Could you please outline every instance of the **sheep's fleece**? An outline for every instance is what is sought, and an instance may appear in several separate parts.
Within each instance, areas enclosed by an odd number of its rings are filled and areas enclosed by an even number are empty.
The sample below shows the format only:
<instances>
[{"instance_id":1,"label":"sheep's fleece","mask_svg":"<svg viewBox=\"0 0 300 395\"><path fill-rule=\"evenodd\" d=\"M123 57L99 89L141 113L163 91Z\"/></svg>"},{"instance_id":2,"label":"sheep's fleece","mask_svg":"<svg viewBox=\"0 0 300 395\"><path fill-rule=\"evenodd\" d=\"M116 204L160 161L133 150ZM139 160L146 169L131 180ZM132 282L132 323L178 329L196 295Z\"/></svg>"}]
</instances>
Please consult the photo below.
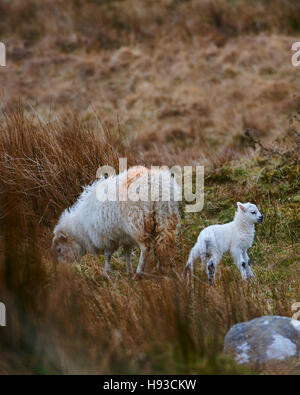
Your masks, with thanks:
<instances>
[{"instance_id":1,"label":"sheep's fleece","mask_svg":"<svg viewBox=\"0 0 300 395\"><path fill-rule=\"evenodd\" d=\"M86 187L75 204L70 208L65 210L61 216L54 230L54 235L52 245L54 251L60 261L70 262L77 261L87 253L105 255L105 272L110 270L110 256L122 245L126 259L128 272L132 271L130 257L133 246L138 245L141 251L137 273L143 272L151 247L154 247L161 269L170 267L174 258L176 229L179 217L178 202L181 192L179 186L168 170L155 169L151 170L141 166L131 168L121 174L99 179L91 185ZM144 200L136 200L139 195Z\"/></svg>"}]
</instances>

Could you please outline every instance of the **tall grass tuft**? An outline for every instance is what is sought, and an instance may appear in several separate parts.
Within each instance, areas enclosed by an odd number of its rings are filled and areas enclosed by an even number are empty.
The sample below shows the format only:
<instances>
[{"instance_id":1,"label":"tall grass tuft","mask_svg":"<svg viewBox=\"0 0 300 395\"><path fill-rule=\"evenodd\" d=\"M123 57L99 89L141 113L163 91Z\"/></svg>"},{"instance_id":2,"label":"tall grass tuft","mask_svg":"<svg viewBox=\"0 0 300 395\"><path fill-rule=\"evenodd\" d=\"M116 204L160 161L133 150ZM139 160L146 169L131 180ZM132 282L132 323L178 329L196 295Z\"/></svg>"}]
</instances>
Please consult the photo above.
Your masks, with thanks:
<instances>
[{"instance_id":1,"label":"tall grass tuft","mask_svg":"<svg viewBox=\"0 0 300 395\"><path fill-rule=\"evenodd\" d=\"M129 154L126 150L126 140L121 134L120 130L111 131L99 122L99 130L91 130L85 125L73 113L67 120L43 121L38 115L25 113L22 104L8 106L3 115L3 121L0 125L0 190L10 194L13 200L23 200L23 216L33 216L41 223L49 225L54 218L65 208L74 202L81 191L81 187L95 180L98 167L102 165L109 165L118 170L118 158L125 156L130 160Z\"/></svg>"}]
</instances>

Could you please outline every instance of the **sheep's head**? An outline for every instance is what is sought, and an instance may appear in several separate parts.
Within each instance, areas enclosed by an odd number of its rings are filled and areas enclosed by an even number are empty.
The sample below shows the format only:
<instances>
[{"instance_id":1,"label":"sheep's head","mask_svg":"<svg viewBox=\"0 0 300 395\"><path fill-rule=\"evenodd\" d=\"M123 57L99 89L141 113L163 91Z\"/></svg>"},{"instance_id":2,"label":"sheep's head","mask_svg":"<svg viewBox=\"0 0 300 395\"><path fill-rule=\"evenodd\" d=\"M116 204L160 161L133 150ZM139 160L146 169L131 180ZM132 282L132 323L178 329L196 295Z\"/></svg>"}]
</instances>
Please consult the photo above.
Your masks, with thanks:
<instances>
[{"instance_id":1,"label":"sheep's head","mask_svg":"<svg viewBox=\"0 0 300 395\"><path fill-rule=\"evenodd\" d=\"M244 204L237 202L237 205L238 209L240 212L249 223L253 224L257 223L261 223L263 220L263 216L258 209L256 205L249 202Z\"/></svg>"},{"instance_id":2,"label":"sheep's head","mask_svg":"<svg viewBox=\"0 0 300 395\"><path fill-rule=\"evenodd\" d=\"M84 253L83 249L79 243L71 237L60 231L55 233L52 241L52 250L55 256L59 262L74 263L72 262L77 261L82 257Z\"/></svg>"}]
</instances>

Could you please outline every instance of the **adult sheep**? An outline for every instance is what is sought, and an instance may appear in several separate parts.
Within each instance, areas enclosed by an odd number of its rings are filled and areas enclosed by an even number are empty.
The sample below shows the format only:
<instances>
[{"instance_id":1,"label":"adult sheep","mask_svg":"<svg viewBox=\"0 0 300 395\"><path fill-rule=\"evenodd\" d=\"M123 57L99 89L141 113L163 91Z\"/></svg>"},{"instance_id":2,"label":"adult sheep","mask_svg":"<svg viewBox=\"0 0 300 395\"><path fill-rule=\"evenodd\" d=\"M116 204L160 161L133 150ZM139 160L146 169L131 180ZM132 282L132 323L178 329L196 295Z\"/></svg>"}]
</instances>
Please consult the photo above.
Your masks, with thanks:
<instances>
[{"instance_id":1,"label":"adult sheep","mask_svg":"<svg viewBox=\"0 0 300 395\"><path fill-rule=\"evenodd\" d=\"M136 244L140 249L140 256L136 274L143 274L152 246L154 248L161 269L169 268L174 258L176 229L179 217L178 202L180 194L179 186L168 170L151 170L141 166L131 168L121 174L101 179L86 187L75 204L70 208L64 211L55 227L52 247L59 260L70 263L78 260L87 253L96 255L105 254L105 273L109 272L111 255L120 247L124 248L128 273L132 273L131 252Z\"/></svg>"}]
</instances>

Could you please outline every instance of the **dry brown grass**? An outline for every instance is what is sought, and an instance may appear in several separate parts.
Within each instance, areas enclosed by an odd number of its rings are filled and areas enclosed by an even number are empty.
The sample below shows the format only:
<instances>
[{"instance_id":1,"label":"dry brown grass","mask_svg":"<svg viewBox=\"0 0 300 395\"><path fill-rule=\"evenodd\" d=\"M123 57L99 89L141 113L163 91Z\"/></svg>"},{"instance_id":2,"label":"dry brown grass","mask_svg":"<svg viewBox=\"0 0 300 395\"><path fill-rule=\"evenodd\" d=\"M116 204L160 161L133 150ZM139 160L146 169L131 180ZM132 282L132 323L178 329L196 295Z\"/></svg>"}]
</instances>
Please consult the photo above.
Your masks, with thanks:
<instances>
[{"instance_id":1,"label":"dry brown grass","mask_svg":"<svg viewBox=\"0 0 300 395\"><path fill-rule=\"evenodd\" d=\"M200 162L203 140L210 149L217 151L232 143L234 137L240 135L245 128L251 128L267 144L288 128L287 116L299 107L299 80L296 69L291 66L291 43L297 40L296 16L299 9L298 1L221 1L142 1L132 0L108 2L104 1L45 1L42 8L36 0L10 2L4 8L1 21L2 39L7 45L8 67L1 69L0 77L2 105L4 109L8 100L22 98L29 107L34 107L45 119L58 114L63 117L70 109L97 129L97 113L101 113L105 122L114 124L118 114L124 132L134 138L138 149L144 151L146 160L160 160L161 156L178 158L181 165L187 158L193 163ZM38 31L30 36L31 29Z\"/></svg>"},{"instance_id":2,"label":"dry brown grass","mask_svg":"<svg viewBox=\"0 0 300 395\"><path fill-rule=\"evenodd\" d=\"M291 66L291 42L297 41L299 4L297 0L251 1L198 0L124 1L47 1L27 0L5 3L0 0L0 34L7 47L8 66L0 70L0 299L6 303L9 323L1 339L0 373L249 373L222 354L222 343L225 334L232 324L266 314L291 315L291 303L300 300L299 265L299 239L300 229L299 206L299 118L289 116L299 112L299 71ZM151 165L156 164L175 165L205 164L206 173L205 209L199 214L182 216L182 226L178 237L177 260L173 277L136 282L126 278L124 261L117 255L112 259L113 273L108 281L102 278L102 258L88 256L76 267L54 266L48 250L53 226L62 210L74 202L84 185L94 180L99 164L116 166L120 156L129 158L129 164ZM188 253L202 227L212 223L230 221L236 200L249 200L258 203L267 220L259 230L251 254L257 279L249 284L242 283L226 256L220 268L216 287L208 288L204 271L197 270L189 286L179 278ZM272 367L271 373L299 372L299 362L287 367ZM245 129L251 130L250 136L243 133Z\"/></svg>"},{"instance_id":3,"label":"dry brown grass","mask_svg":"<svg viewBox=\"0 0 300 395\"><path fill-rule=\"evenodd\" d=\"M64 120L44 121L36 114L26 112L20 103L7 108L3 115L0 130L0 155L1 171L0 176L1 190L13 196L17 202L21 200L24 204L23 211L23 217L32 216L32 210L39 223L53 226L53 221L64 208L72 204L81 191L82 186L89 184L96 179L96 173L99 166L108 165L118 169L119 157L126 156L130 163L132 152L126 152L126 140L117 127L113 132L106 128L98 119L98 130L97 135L92 131L73 114L68 114Z\"/></svg>"},{"instance_id":4,"label":"dry brown grass","mask_svg":"<svg viewBox=\"0 0 300 395\"><path fill-rule=\"evenodd\" d=\"M120 257L113 257L113 275L106 281L101 274L102 259L87 256L79 265L72 267L63 265L55 266L45 247L50 240L50 231L60 212L79 193L81 184L92 180L99 162L115 165L119 155L126 155L126 146L119 144L120 136L104 130L99 134L90 134L76 118L68 123L45 123L29 117L18 107L5 115L6 122L2 125L0 145L1 235L0 274L1 291L0 299L6 303L8 315L8 327L3 329L1 373L216 373L248 373L246 368L236 366L234 362L222 354L222 346L225 333L233 324L266 314L291 315L291 305L300 295L297 249L297 235L299 231L299 215L296 202L287 200L299 193L298 160L297 149L293 143L284 155L279 169L271 163L277 156L272 152L257 152L253 157L253 170L257 165L263 167L253 175L241 159L234 161L231 154L223 153L211 166L212 171L207 178L207 204L201 215L190 215L182 219L182 228L178 237L176 266L172 276L134 282L125 275L125 266ZM199 271L187 283L181 279L181 273L190 247L204 222L229 219L235 201L243 192L244 187L237 182L233 188L234 177L243 177L243 169L248 172L247 197L258 202L267 217L263 232L258 232L255 254L257 280L245 285L228 262L220 268L216 287L209 288L204 271ZM288 190L273 189L271 198L267 186L274 177L279 178ZM287 373L300 371L297 363L284 367L272 367L267 371ZM274 203L277 196L282 205L274 212ZM267 262L270 253L278 262ZM257 186L257 173L262 180Z\"/></svg>"},{"instance_id":5,"label":"dry brown grass","mask_svg":"<svg viewBox=\"0 0 300 395\"><path fill-rule=\"evenodd\" d=\"M1 277L1 298L6 302L9 326L3 330L1 368L2 373L168 373L223 373L247 373L246 369L235 365L230 359L222 355L222 341L227 330L235 323L266 314L290 315L290 302L285 295L292 281L291 274L275 286L263 287L258 283L245 284L228 268L224 270L216 288L210 288L202 276L195 275L189 286L180 278L182 263L179 258L174 276L167 278L159 278L155 280L135 281L126 278L124 269L117 270L109 280L105 282L99 275L99 261L93 268L93 260L89 259L78 271L63 265L53 272L42 259L34 222L24 222L21 207L16 211L11 211L1 222L4 240L4 256L1 265L4 270ZM293 365L280 372L290 372L296 369ZM24 242L24 232L29 238Z\"/></svg>"}]
</instances>

